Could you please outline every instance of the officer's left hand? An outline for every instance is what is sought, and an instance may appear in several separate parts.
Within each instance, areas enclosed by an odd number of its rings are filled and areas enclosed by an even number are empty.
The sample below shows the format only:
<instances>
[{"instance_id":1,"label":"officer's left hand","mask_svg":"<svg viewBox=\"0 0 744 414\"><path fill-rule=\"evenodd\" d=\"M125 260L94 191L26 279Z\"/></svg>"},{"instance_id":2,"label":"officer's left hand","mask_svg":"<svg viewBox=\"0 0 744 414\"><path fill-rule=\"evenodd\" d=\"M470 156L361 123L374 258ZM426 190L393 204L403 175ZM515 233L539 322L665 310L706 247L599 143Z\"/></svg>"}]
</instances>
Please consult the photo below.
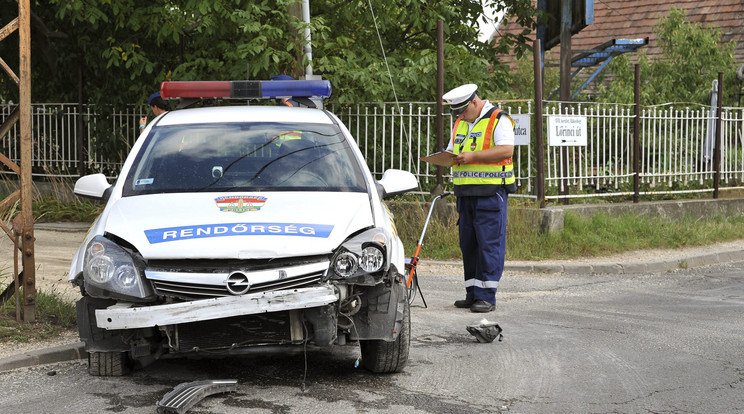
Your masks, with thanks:
<instances>
[{"instance_id":1,"label":"officer's left hand","mask_svg":"<svg viewBox=\"0 0 744 414\"><path fill-rule=\"evenodd\" d=\"M456 163L461 164L467 164L473 162L475 157L475 153L473 152L465 152L457 155L455 159Z\"/></svg>"}]
</instances>

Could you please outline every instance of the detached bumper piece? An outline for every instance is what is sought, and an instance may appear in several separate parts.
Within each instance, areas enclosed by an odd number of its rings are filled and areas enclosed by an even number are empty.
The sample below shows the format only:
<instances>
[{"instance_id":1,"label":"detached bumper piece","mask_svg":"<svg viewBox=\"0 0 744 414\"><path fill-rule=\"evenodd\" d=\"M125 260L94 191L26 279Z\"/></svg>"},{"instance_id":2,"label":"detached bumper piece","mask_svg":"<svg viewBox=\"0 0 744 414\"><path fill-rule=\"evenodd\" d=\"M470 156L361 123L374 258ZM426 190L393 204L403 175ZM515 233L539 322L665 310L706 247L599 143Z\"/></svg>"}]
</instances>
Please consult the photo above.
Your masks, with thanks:
<instances>
[{"instance_id":1,"label":"detached bumper piece","mask_svg":"<svg viewBox=\"0 0 744 414\"><path fill-rule=\"evenodd\" d=\"M169 325L263 313L285 311L323 306L337 301L338 297L332 286L319 286L321 287L299 288L290 290L263 292L239 296L223 297L185 302L152 306L137 307L127 304L118 304L105 309L96 309L95 314L97 327L105 329L130 329Z\"/></svg>"},{"instance_id":2,"label":"detached bumper piece","mask_svg":"<svg viewBox=\"0 0 744 414\"><path fill-rule=\"evenodd\" d=\"M237 392L237 379L229 379L225 380L209 380L178 384L174 390L166 394L157 404L157 412L160 414L181 414L185 413L192 407L207 396L220 393L233 392Z\"/></svg>"}]
</instances>

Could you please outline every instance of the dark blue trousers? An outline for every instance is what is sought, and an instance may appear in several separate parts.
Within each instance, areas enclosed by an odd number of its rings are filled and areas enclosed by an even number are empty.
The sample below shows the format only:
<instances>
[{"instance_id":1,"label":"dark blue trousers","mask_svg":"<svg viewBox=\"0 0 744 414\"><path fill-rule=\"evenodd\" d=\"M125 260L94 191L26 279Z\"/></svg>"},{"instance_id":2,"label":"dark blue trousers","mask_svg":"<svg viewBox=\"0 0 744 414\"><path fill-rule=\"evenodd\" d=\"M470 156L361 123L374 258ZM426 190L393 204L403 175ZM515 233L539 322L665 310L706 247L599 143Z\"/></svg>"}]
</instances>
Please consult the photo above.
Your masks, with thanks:
<instances>
[{"instance_id":1,"label":"dark blue trousers","mask_svg":"<svg viewBox=\"0 0 744 414\"><path fill-rule=\"evenodd\" d=\"M495 305L495 296L500 279L503 272L505 256L507 219L507 201L508 195L504 189L500 188L494 196L465 196L457 198L457 204L460 246L463 255L464 275L466 291L466 299L483 300Z\"/></svg>"}]
</instances>

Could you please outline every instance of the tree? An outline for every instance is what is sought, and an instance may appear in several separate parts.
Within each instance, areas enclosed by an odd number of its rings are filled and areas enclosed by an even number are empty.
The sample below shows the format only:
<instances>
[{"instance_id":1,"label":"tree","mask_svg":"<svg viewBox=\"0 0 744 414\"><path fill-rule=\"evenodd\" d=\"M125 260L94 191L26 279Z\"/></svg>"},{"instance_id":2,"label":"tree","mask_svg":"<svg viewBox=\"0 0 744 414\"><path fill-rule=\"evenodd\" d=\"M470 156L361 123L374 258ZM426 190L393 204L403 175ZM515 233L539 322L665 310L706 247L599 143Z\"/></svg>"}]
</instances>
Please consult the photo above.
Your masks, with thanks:
<instances>
[{"instance_id":1,"label":"tree","mask_svg":"<svg viewBox=\"0 0 744 414\"><path fill-rule=\"evenodd\" d=\"M338 99L343 102L374 101L390 101L394 99L391 83L395 86L398 99L404 101L436 101L436 27L438 19L445 21L445 87L453 87L463 83L477 83L485 94L506 87L506 68L494 58L501 51L515 46L518 54L529 48L526 38L512 35L502 37L495 52L494 45L477 40L477 19L482 18L484 7L478 0L431 2L423 0L364 1L329 0L321 5L312 2L312 14L321 21L320 31L313 34L314 56L319 54L314 66L336 85L344 85ZM489 0L485 6L502 12L508 5L514 17L528 27L532 27L535 12L529 1L514 0L503 3Z\"/></svg>"},{"instance_id":2,"label":"tree","mask_svg":"<svg viewBox=\"0 0 744 414\"><path fill-rule=\"evenodd\" d=\"M80 85L84 102L113 104L140 103L164 80L186 80L267 79L278 72L301 76L307 63L303 58L304 40L300 34L307 24L288 12L301 0L52 0L47 2L36 0L32 3L33 19L32 29L33 97L35 101L77 101ZM422 0L311 1L311 23L314 71L333 83L335 100L342 102L393 100L391 76L400 100L434 100L436 72L436 23L439 18L445 21L446 82L448 86L468 82L480 83L485 91L504 87L503 70L495 59L492 45L478 42L475 27L484 7L479 0L448 0L433 3ZM499 10L508 7L520 22L530 28L535 11L528 0L489 1L484 6ZM515 44L520 52L529 48L522 36L501 38L500 48ZM0 0L0 10L17 10L15 0ZM12 41L0 45L0 56L12 55ZM0 86L6 86L9 80L0 78Z\"/></svg>"},{"instance_id":3,"label":"tree","mask_svg":"<svg viewBox=\"0 0 744 414\"><path fill-rule=\"evenodd\" d=\"M718 72L724 72L724 85L738 85L735 76L736 64L733 54L735 47L734 42L721 43L720 30L714 27L704 27L698 23L692 23L686 20L686 11L673 6L667 17L660 19L654 29L663 53L662 57L653 61L649 60L645 53L640 53L639 62L641 70L641 104L650 105L674 102L684 102L707 103L712 81L718 79ZM634 71L627 56L621 55L613 60L608 67L614 79L607 87L600 87L599 99L604 101L621 102L633 102ZM735 104L735 96L725 95L723 104Z\"/></svg>"}]
</instances>

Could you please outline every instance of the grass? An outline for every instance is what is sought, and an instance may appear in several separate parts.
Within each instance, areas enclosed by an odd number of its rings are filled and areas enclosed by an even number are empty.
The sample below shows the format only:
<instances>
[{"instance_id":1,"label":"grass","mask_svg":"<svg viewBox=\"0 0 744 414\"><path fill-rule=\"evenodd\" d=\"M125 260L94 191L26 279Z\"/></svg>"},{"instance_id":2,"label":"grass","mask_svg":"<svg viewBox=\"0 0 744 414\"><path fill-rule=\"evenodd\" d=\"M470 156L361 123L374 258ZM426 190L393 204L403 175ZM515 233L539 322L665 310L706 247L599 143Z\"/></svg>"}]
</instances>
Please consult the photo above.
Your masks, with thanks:
<instances>
[{"instance_id":1,"label":"grass","mask_svg":"<svg viewBox=\"0 0 744 414\"><path fill-rule=\"evenodd\" d=\"M543 235L533 231L518 231L508 236L507 260L527 260L566 259L602 256L629 251L667 248L671 249L706 245L744 238L744 216L724 217L718 216L703 220L693 219L688 216L680 219L670 219L658 217L641 217L629 214L614 216L604 213L597 214L590 218L582 218L568 212L565 217L564 228L559 232Z\"/></svg>"},{"instance_id":2,"label":"grass","mask_svg":"<svg viewBox=\"0 0 744 414\"><path fill-rule=\"evenodd\" d=\"M49 195L42 196L36 195L32 201L33 216L35 222L85 222L92 223L102 210L104 206L102 203L81 199L69 200L65 200ZM0 211L0 218L6 222L20 213L21 207L18 201L4 211ZM7 195L0 194L0 201Z\"/></svg>"},{"instance_id":3,"label":"grass","mask_svg":"<svg viewBox=\"0 0 744 414\"><path fill-rule=\"evenodd\" d=\"M103 211L104 204L76 196L72 192L71 183L60 178L50 177L45 193L43 194L35 188L32 198L33 215L35 222L91 222ZM0 211L0 219L7 222L21 212L20 202L16 202L4 211ZM17 188L17 183L2 177L0 181L0 189L6 190L0 192L0 201L8 195L5 191L11 191Z\"/></svg>"},{"instance_id":4,"label":"grass","mask_svg":"<svg viewBox=\"0 0 744 414\"><path fill-rule=\"evenodd\" d=\"M507 234L507 260L528 260L573 259L583 257L595 257L635 250L700 246L740 239L744 239L744 216L723 217L719 215L707 219L647 217L628 214L615 216L602 212L589 218L582 218L566 210L563 230L546 234L540 233L535 224L534 216L529 209L519 209L519 201L510 200ZM456 217L439 216L435 214L427 230L421 253L422 260L461 260L456 221ZM403 240L407 256L413 254L429 208L404 208L393 203L398 233Z\"/></svg>"},{"instance_id":5,"label":"grass","mask_svg":"<svg viewBox=\"0 0 744 414\"><path fill-rule=\"evenodd\" d=\"M66 201L53 196L37 196L33 201L33 213L36 222L58 222L62 221L69 222L92 222L100 213L105 205L90 200L80 199Z\"/></svg>"},{"instance_id":6,"label":"grass","mask_svg":"<svg viewBox=\"0 0 744 414\"><path fill-rule=\"evenodd\" d=\"M32 323L16 322L16 316L15 297L0 306L0 346L15 343L25 343L57 337L64 332L77 329L75 305L66 300L56 291L47 292L37 291L35 311L36 321ZM24 302L21 300L21 309Z\"/></svg>"}]
</instances>

